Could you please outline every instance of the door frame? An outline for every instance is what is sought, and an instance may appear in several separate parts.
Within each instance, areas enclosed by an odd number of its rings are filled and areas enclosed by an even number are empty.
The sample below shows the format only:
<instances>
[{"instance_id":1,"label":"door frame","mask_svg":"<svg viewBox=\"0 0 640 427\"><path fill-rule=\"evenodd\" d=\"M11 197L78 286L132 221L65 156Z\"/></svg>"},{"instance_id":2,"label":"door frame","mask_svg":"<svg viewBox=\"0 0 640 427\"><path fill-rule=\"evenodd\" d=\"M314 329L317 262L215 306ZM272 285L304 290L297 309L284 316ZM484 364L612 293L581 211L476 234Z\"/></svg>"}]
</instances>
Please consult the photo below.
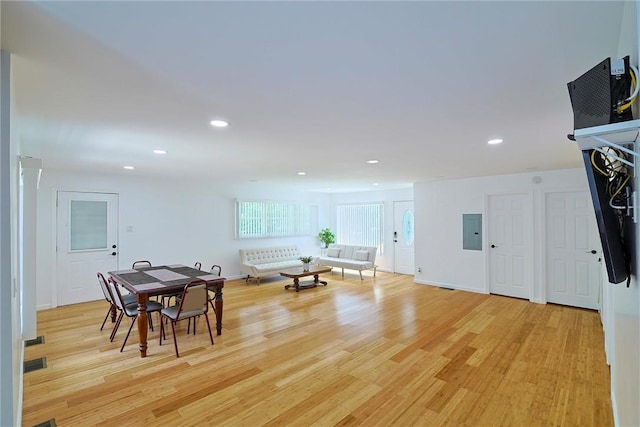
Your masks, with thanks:
<instances>
[{"instance_id":1,"label":"door frame","mask_svg":"<svg viewBox=\"0 0 640 427\"><path fill-rule=\"evenodd\" d=\"M41 307L44 308L58 308L58 281L57 266L58 262L57 255L57 228L58 214L57 197L59 192L97 193L98 194L116 194L119 199L120 194L118 191L110 190L82 189L67 187L53 187L51 190L51 215L50 222L51 236L51 256L52 256L50 281L51 285L51 303L50 307ZM117 226L118 244L119 247L120 236L119 221ZM120 260L119 255L116 260L118 271L120 268L119 262ZM120 205L118 202L118 218L120 214Z\"/></svg>"},{"instance_id":2,"label":"door frame","mask_svg":"<svg viewBox=\"0 0 640 427\"><path fill-rule=\"evenodd\" d=\"M546 277L547 277L548 269L546 263L546 256L547 240L546 236L547 226L546 216L547 202L547 195L555 193L576 192L585 192L590 193L588 188L570 187L566 187L562 188L544 189L541 194L541 214L540 218L541 222L541 226L539 231L541 260L540 265L540 276L541 280L540 293L540 302L544 304L548 304ZM601 276L600 290L598 290L600 299L599 304L602 308L603 294L604 276ZM602 309L597 310L600 312L602 317ZM601 245L599 250L602 251Z\"/></svg>"},{"instance_id":3,"label":"door frame","mask_svg":"<svg viewBox=\"0 0 640 427\"><path fill-rule=\"evenodd\" d=\"M507 192L485 193L484 198L484 209L483 228L486 232L483 244L483 249L485 253L485 282L484 291L487 295L491 293L491 257L490 253L491 227L490 198L496 196L520 195L525 196L528 206L527 213L530 224L525 230L528 240L527 249L528 259L526 263L528 270L528 274L526 280L528 281L529 301L535 301L535 274L534 270L535 264L535 260L538 254L535 250L534 240L535 234L535 217L534 196L533 191L509 191Z\"/></svg>"}]
</instances>

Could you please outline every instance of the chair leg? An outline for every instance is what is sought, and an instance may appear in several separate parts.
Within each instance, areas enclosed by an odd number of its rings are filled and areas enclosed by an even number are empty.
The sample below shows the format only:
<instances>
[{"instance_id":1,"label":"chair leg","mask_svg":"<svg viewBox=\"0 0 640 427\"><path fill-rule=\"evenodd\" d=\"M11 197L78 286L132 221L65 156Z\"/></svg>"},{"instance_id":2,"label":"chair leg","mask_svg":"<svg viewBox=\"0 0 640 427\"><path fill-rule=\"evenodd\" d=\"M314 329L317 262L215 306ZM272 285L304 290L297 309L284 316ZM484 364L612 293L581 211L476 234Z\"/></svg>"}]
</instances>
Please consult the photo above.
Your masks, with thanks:
<instances>
[{"instance_id":1,"label":"chair leg","mask_svg":"<svg viewBox=\"0 0 640 427\"><path fill-rule=\"evenodd\" d=\"M162 343L163 336L164 330L164 323L162 320L162 314L160 317L160 327L161 327L159 335L159 344L161 347Z\"/></svg>"},{"instance_id":2,"label":"chair leg","mask_svg":"<svg viewBox=\"0 0 640 427\"><path fill-rule=\"evenodd\" d=\"M100 330L103 330L105 324L108 318L111 313L112 310L111 307L110 307L106 314L104 319L100 328Z\"/></svg>"},{"instance_id":3,"label":"chair leg","mask_svg":"<svg viewBox=\"0 0 640 427\"><path fill-rule=\"evenodd\" d=\"M196 319L198 318L192 318L194 319L193 324L194 328L193 329L193 335L197 334L196 333ZM191 321L192 317L188 318L188 327L187 332L189 335L190 331Z\"/></svg>"},{"instance_id":4,"label":"chair leg","mask_svg":"<svg viewBox=\"0 0 640 427\"><path fill-rule=\"evenodd\" d=\"M110 337L110 341L113 342L114 339L121 322L122 319L124 315L123 311L122 313L121 311L117 319Z\"/></svg>"},{"instance_id":5,"label":"chair leg","mask_svg":"<svg viewBox=\"0 0 640 427\"><path fill-rule=\"evenodd\" d=\"M175 331L175 321L173 320L172 319L171 323L173 335L175 351L176 353L176 357L179 357L179 355L177 343Z\"/></svg>"},{"instance_id":6,"label":"chair leg","mask_svg":"<svg viewBox=\"0 0 640 427\"><path fill-rule=\"evenodd\" d=\"M154 331L153 323L151 314L152 313L148 312L147 313L149 324L151 331Z\"/></svg>"},{"instance_id":7,"label":"chair leg","mask_svg":"<svg viewBox=\"0 0 640 427\"><path fill-rule=\"evenodd\" d=\"M131 318L131 324L128 331L120 350L120 352L123 352L124 346L125 346L131 331L135 322L137 318L137 314L136 316Z\"/></svg>"},{"instance_id":8,"label":"chair leg","mask_svg":"<svg viewBox=\"0 0 640 427\"><path fill-rule=\"evenodd\" d=\"M209 319L207 314L205 312L204 316L205 315L206 320L209 332L209 334L212 346L214 344L213 337L210 325Z\"/></svg>"},{"instance_id":9,"label":"chair leg","mask_svg":"<svg viewBox=\"0 0 640 427\"><path fill-rule=\"evenodd\" d=\"M359 270L359 272L361 280L363 280L362 271L363 270Z\"/></svg>"}]
</instances>

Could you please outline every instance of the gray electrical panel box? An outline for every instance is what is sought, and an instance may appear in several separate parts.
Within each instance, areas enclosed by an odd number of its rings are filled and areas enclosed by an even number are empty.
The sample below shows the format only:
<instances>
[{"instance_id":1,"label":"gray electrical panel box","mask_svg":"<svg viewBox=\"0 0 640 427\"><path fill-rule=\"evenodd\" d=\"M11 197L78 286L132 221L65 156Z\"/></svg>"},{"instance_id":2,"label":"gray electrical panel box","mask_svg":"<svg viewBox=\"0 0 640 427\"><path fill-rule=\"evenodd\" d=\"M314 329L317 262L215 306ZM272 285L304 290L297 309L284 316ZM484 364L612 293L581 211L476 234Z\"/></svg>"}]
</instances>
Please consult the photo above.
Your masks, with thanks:
<instances>
[{"instance_id":1,"label":"gray electrical panel box","mask_svg":"<svg viewBox=\"0 0 640 427\"><path fill-rule=\"evenodd\" d=\"M482 250L482 214L463 214L463 249L470 250Z\"/></svg>"}]
</instances>

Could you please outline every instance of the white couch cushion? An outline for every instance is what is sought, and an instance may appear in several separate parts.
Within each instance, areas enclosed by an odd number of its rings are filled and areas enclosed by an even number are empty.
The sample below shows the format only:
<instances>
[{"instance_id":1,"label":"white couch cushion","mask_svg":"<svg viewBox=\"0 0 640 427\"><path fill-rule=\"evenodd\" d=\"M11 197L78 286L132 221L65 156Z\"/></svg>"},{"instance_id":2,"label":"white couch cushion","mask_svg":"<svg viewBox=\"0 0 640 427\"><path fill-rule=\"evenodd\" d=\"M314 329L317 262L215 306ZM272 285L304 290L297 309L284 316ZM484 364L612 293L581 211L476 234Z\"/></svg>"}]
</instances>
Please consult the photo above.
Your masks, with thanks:
<instances>
[{"instance_id":1,"label":"white couch cushion","mask_svg":"<svg viewBox=\"0 0 640 427\"><path fill-rule=\"evenodd\" d=\"M329 257L339 257L341 252L340 248L329 248L328 250L327 248L327 252L326 256Z\"/></svg>"},{"instance_id":2,"label":"white couch cushion","mask_svg":"<svg viewBox=\"0 0 640 427\"><path fill-rule=\"evenodd\" d=\"M355 251L354 254L354 259L356 260L363 261L367 261L369 256L369 252L367 251Z\"/></svg>"}]
</instances>

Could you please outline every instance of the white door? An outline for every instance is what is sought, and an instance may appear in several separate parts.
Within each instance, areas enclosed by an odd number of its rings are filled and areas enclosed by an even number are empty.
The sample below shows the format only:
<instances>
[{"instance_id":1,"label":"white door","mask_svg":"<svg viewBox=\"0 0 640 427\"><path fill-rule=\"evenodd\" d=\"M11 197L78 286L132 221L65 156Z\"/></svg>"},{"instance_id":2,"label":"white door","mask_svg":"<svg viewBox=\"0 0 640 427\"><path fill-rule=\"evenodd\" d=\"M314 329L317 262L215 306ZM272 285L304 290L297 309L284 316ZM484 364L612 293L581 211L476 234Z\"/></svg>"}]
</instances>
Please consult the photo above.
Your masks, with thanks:
<instances>
[{"instance_id":1,"label":"white door","mask_svg":"<svg viewBox=\"0 0 640 427\"><path fill-rule=\"evenodd\" d=\"M530 215L529 200L528 196L524 194L513 194L509 195L497 195L489 197L489 237L488 241L490 293L521 298L530 299L531 277L531 253L529 231L532 227Z\"/></svg>"},{"instance_id":2,"label":"white door","mask_svg":"<svg viewBox=\"0 0 640 427\"><path fill-rule=\"evenodd\" d=\"M57 305L65 305L101 299L103 295L97 281L97 271L105 274L109 271L117 270L118 249L117 234L118 194L69 192L59 191L57 195Z\"/></svg>"},{"instance_id":3,"label":"white door","mask_svg":"<svg viewBox=\"0 0 640 427\"><path fill-rule=\"evenodd\" d=\"M580 192L568 192L548 193L545 200L546 212L546 280L547 302L592 309L599 309L599 292L601 285L601 247L589 192Z\"/></svg>"},{"instance_id":4,"label":"white door","mask_svg":"<svg viewBox=\"0 0 640 427\"><path fill-rule=\"evenodd\" d=\"M414 275L414 210L413 201L403 201L401 202L394 202L394 272L404 274Z\"/></svg>"}]
</instances>

